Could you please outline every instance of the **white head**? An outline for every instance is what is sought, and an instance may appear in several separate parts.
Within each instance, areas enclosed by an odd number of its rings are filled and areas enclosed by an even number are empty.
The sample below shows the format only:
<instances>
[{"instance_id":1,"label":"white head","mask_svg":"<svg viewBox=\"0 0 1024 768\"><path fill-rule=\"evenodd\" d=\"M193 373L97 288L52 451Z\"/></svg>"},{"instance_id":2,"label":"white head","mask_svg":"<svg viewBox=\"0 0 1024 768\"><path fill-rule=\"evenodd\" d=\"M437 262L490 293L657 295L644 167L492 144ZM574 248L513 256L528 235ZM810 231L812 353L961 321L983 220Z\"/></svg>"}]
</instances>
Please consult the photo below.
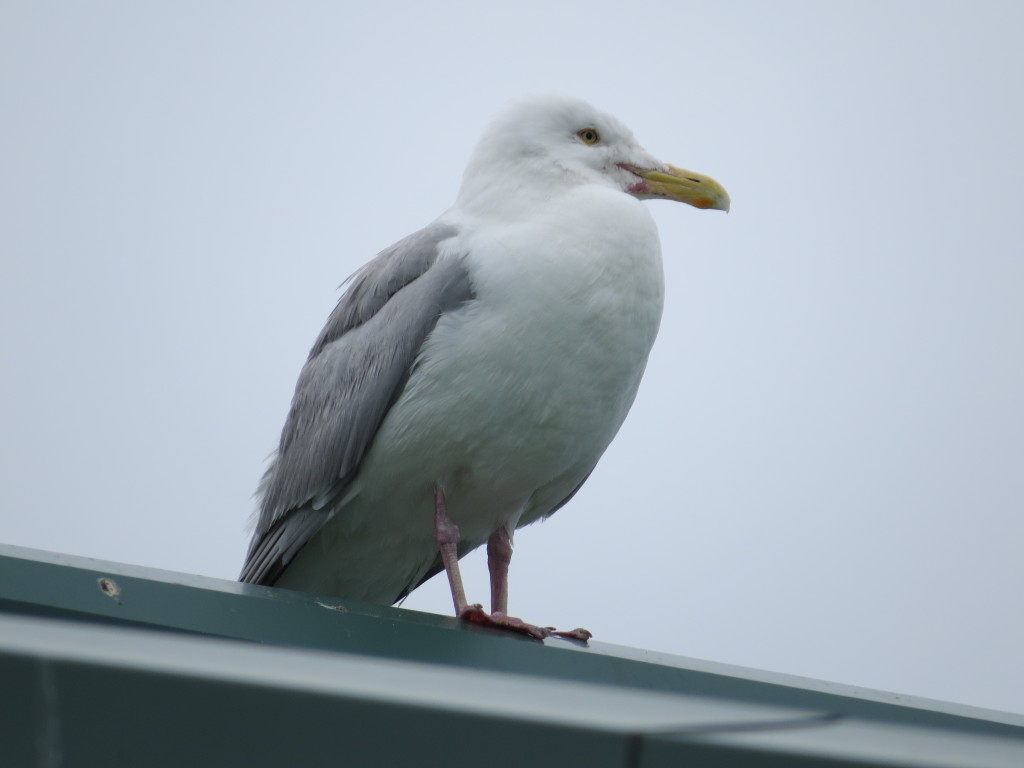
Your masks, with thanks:
<instances>
[{"instance_id":1,"label":"white head","mask_svg":"<svg viewBox=\"0 0 1024 768\"><path fill-rule=\"evenodd\" d=\"M602 185L639 198L669 198L699 207L728 210L729 200L724 189L710 178L676 168L653 157L638 143L629 129L616 118L579 99L550 96L521 101L508 109L489 126L477 146L466 169L458 200L462 207L493 209L515 205L515 199L527 195L534 202L538 196L551 197L568 188L592 184Z\"/></svg>"}]
</instances>

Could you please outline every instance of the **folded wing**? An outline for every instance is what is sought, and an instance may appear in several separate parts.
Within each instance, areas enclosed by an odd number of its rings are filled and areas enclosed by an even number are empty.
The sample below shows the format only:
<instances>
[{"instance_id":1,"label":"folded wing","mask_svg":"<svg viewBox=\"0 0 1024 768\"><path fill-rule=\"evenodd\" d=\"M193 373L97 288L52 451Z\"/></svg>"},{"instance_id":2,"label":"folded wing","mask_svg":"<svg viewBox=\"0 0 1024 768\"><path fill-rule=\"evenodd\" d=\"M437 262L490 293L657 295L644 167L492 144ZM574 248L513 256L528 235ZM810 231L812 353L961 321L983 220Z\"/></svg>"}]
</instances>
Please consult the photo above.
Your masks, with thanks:
<instances>
[{"instance_id":1,"label":"folded wing","mask_svg":"<svg viewBox=\"0 0 1024 768\"><path fill-rule=\"evenodd\" d=\"M312 349L300 376L277 452L257 491L261 510L240 581L273 585L290 561L331 516L334 502L344 494L388 411L403 390L420 349L442 315L473 299L473 287L461 257L438 258L441 244L457 232L452 226L435 223L385 250L355 274Z\"/></svg>"}]
</instances>

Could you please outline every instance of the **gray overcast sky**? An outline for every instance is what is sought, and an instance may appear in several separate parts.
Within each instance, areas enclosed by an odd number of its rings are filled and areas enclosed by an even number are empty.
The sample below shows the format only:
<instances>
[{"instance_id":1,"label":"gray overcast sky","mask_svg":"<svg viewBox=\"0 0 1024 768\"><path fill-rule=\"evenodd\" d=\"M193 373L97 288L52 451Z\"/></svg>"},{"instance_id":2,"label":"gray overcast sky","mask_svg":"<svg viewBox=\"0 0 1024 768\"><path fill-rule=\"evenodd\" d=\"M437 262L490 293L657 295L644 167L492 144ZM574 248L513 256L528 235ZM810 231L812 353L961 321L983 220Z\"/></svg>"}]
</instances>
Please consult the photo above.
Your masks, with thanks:
<instances>
[{"instance_id":1,"label":"gray overcast sky","mask_svg":"<svg viewBox=\"0 0 1024 768\"><path fill-rule=\"evenodd\" d=\"M297 373L346 276L379 250L435 217L451 203L472 145L490 116L510 99L551 90L581 96L621 117L661 159L717 177L733 196L728 217L655 201L667 269L667 310L638 404L584 491L551 521L519 532L512 574L512 611L534 622L590 627L600 640L1023 713L1024 436L1024 3L614 3L284 4L251 0L243 3L4 3L0 8L0 451L0 541L233 579L243 560L252 493L281 428ZM406 602L410 608L450 612L446 586L436 580ZM470 597L486 595L485 563L476 555L464 562Z\"/></svg>"}]
</instances>

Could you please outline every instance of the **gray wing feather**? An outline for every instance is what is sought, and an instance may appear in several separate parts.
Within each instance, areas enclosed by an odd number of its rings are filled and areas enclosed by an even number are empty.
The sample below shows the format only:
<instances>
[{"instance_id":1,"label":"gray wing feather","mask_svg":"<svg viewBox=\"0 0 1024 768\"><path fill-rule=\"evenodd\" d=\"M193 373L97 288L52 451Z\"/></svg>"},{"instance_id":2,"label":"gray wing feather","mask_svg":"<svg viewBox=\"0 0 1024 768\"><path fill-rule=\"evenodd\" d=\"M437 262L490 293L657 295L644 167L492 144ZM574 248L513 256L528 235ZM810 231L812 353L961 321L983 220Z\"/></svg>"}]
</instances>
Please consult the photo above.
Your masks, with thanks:
<instances>
[{"instance_id":1,"label":"gray wing feather","mask_svg":"<svg viewBox=\"0 0 1024 768\"><path fill-rule=\"evenodd\" d=\"M436 262L438 245L458 232L454 226L436 222L404 238L383 251L361 268L348 280L349 286L331 315L313 346L308 359L316 357L324 347L357 326L369 320L400 290L424 274Z\"/></svg>"},{"instance_id":2,"label":"gray wing feather","mask_svg":"<svg viewBox=\"0 0 1024 768\"><path fill-rule=\"evenodd\" d=\"M442 315L474 297L472 285L462 259L452 258L438 261L438 245L456 232L452 226L435 224L395 244L356 273L315 343L298 381L278 451L259 486L260 515L240 580L253 583L272 584L295 555L331 516L330 501L342 494L356 473L383 419L403 389L420 348Z\"/></svg>"}]
</instances>

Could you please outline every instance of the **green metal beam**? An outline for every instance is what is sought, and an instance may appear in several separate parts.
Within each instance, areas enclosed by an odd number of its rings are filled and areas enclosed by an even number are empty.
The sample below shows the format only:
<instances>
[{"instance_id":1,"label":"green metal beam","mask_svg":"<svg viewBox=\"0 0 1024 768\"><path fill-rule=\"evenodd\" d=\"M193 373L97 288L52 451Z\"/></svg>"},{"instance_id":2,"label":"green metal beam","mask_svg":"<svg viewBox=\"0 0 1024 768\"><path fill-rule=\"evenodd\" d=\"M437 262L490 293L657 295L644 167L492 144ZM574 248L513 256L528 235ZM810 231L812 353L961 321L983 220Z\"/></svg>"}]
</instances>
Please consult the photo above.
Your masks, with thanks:
<instances>
[{"instance_id":1,"label":"green metal beam","mask_svg":"<svg viewBox=\"0 0 1024 768\"><path fill-rule=\"evenodd\" d=\"M21 696L4 698L23 707L28 695L36 721L3 739L8 746L20 739L19 761L43 740L48 753L73 756L84 764L150 766L174 756L167 764L192 765L206 753L217 754L216 765L435 765L453 764L522 765L529 756L513 745L530 745L554 765L625 766L638 734L806 725L824 719L816 713L583 683L542 679L331 652L270 648L242 642L31 618L0 618L0 668L4 679L31 683Z\"/></svg>"},{"instance_id":2,"label":"green metal beam","mask_svg":"<svg viewBox=\"0 0 1024 768\"><path fill-rule=\"evenodd\" d=\"M1024 718L594 643L589 646L562 640L536 641L463 625L452 618L319 598L310 595L10 547L0 547L0 735L0 766L43 765L330 765L578 765L647 768L672 765L771 766L898 766L1019 768L1024 765Z\"/></svg>"}]
</instances>

